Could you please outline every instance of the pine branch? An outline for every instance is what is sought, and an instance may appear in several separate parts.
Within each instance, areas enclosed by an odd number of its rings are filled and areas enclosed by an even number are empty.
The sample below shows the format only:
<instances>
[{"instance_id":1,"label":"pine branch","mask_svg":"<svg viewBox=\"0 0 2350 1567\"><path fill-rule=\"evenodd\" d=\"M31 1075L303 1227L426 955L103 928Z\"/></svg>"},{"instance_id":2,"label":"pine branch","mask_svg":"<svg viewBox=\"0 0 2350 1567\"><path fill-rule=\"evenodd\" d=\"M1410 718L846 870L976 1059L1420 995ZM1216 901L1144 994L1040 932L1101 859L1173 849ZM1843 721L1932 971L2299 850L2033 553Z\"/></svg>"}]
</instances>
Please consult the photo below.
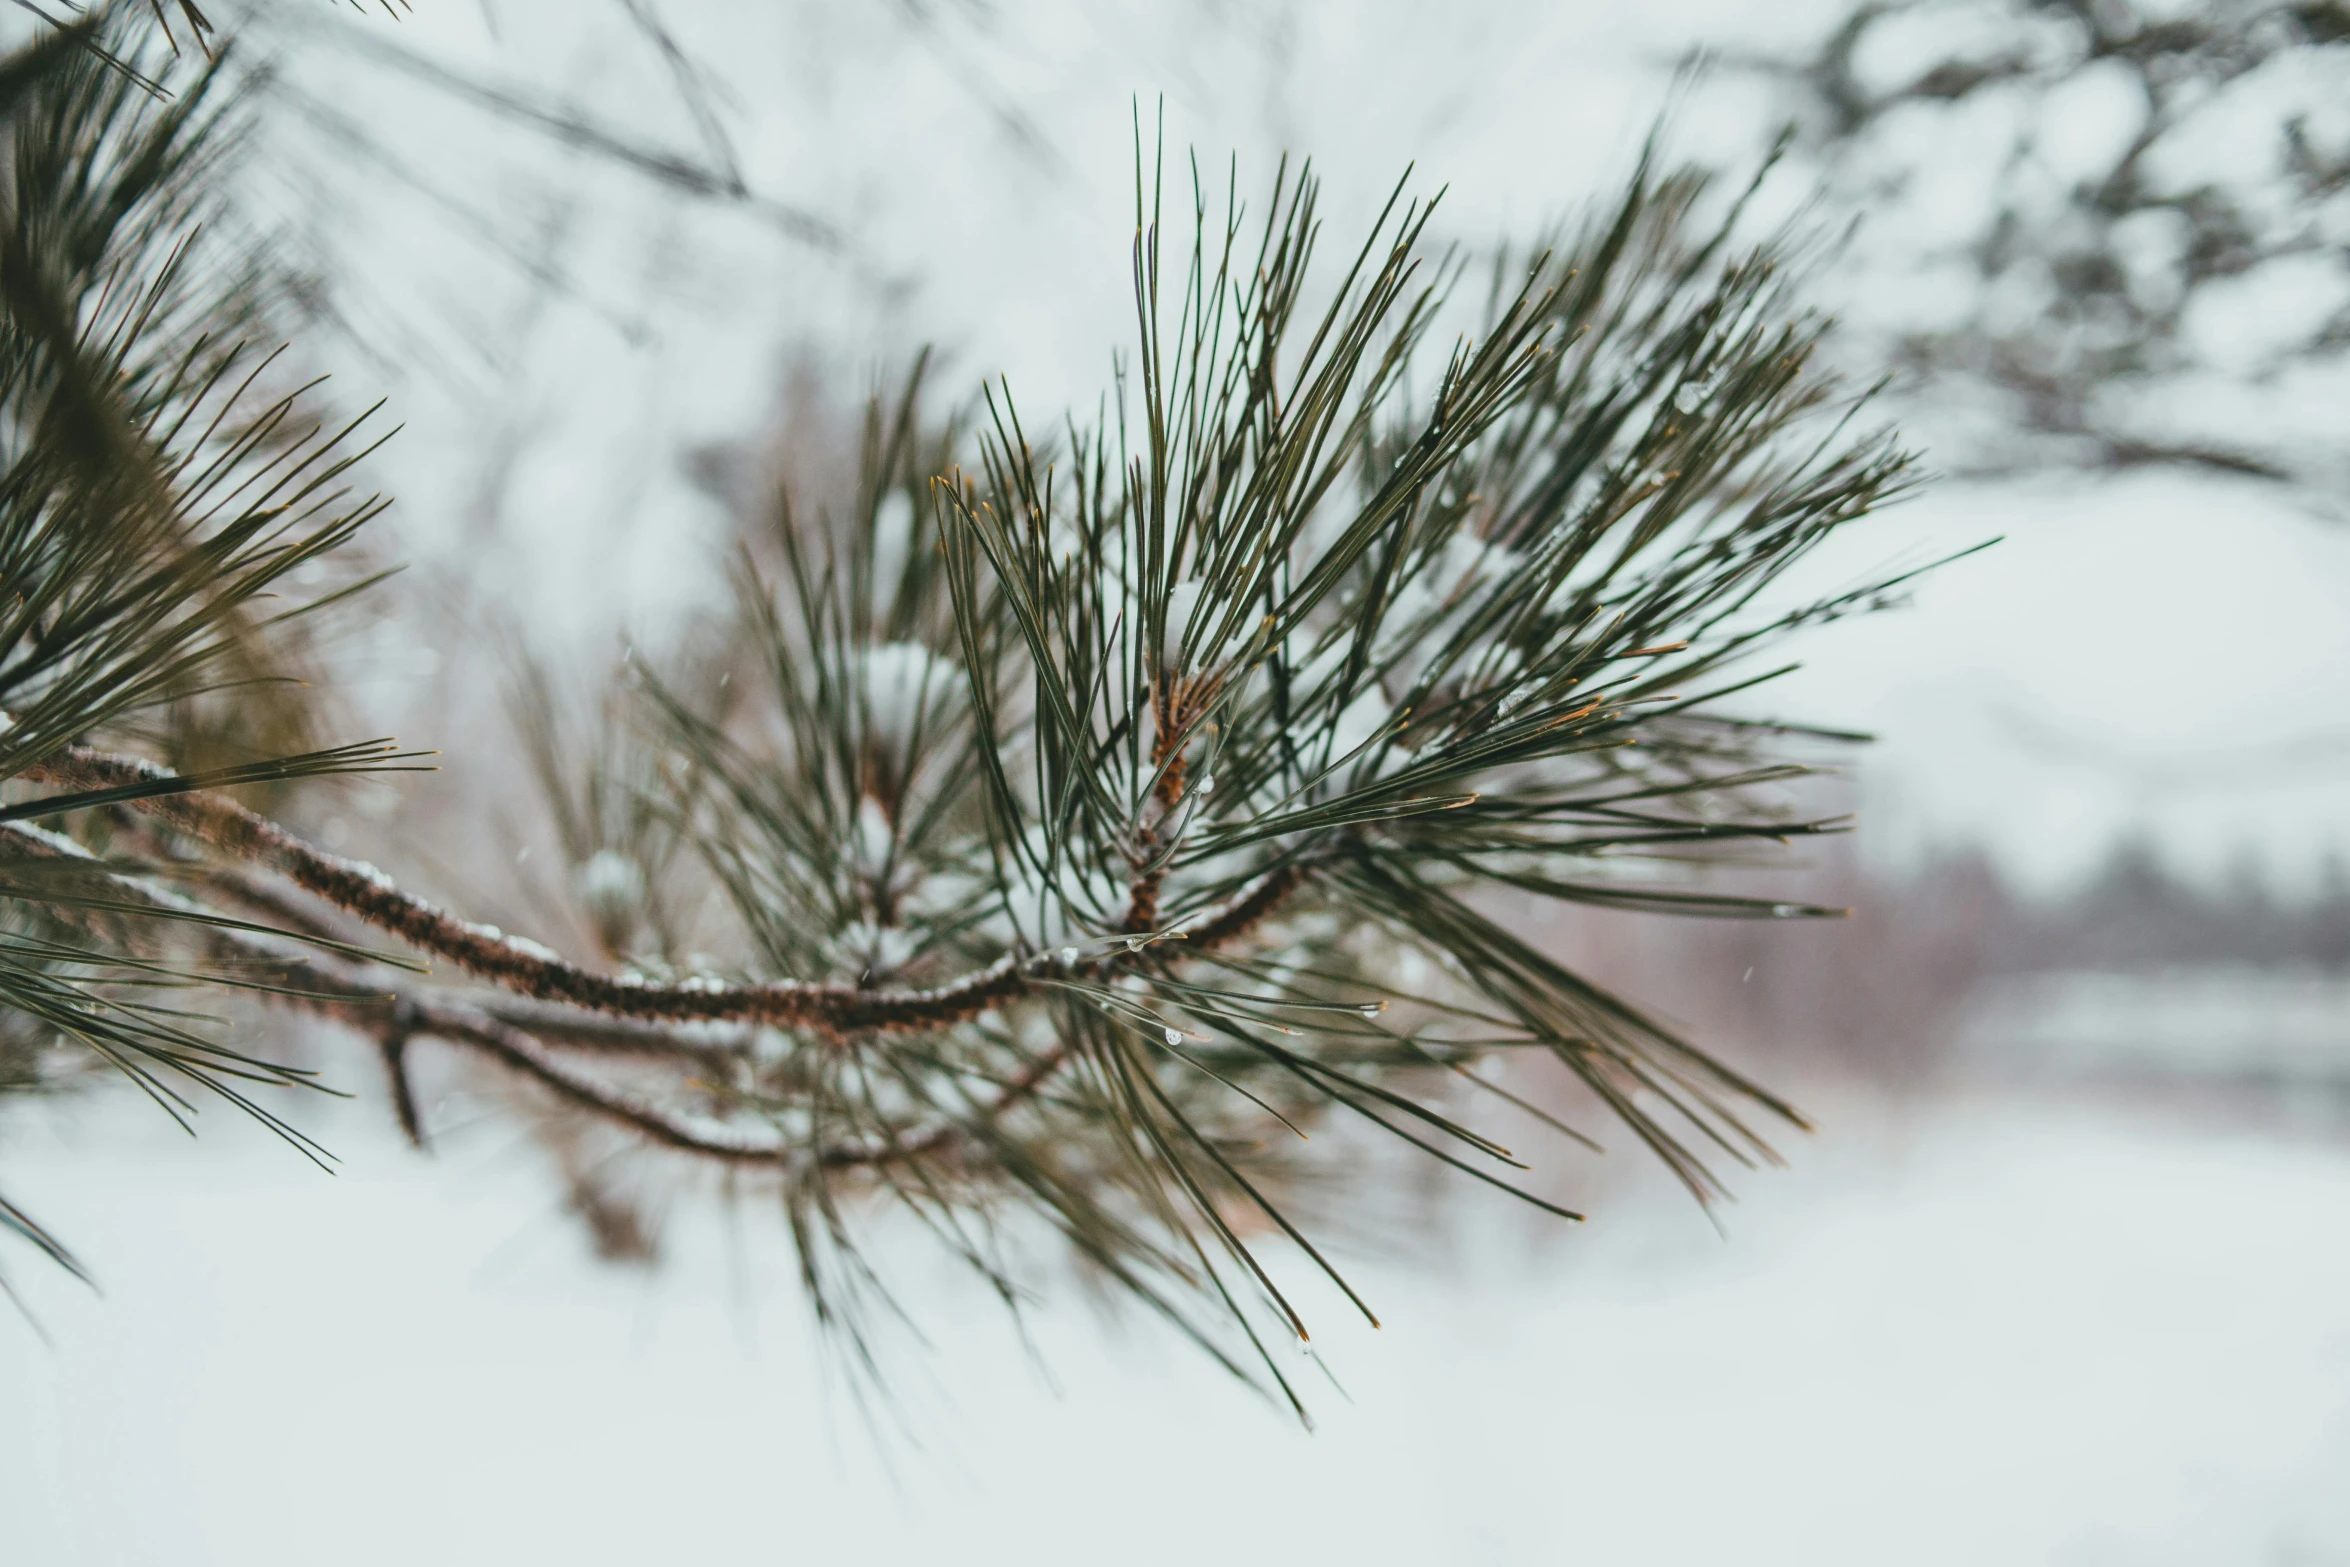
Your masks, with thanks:
<instances>
[{"instance_id":1,"label":"pine branch","mask_svg":"<svg viewBox=\"0 0 2350 1567\"><path fill-rule=\"evenodd\" d=\"M897 1203L1014 1300L994 1227L1013 1204L1231 1368L1295 1398L1266 1345L1307 1325L1246 1239L1268 1224L1346 1288L1291 1212L1312 1127L1339 1114L1557 1214L1521 1159L1459 1103L1497 1050L1554 1056L1704 1201L1721 1192L1711 1162L1769 1159L1765 1127L1803 1125L1793 1107L1556 960L1490 909L1491 891L1725 916L1826 912L1624 881L1603 861L1689 855L1831 830L1781 792L1806 770L1718 707L1752 687L1754 653L1882 595L1793 596L1786 577L1819 543L1907 490L1909 461L1813 361L1824 328L1790 293L1800 239L1740 240L1742 196L1643 164L1620 201L1536 256L1502 259L1482 317L1447 302L1462 265L1427 254L1432 209L1402 188L1333 282L1317 272L1318 186L1285 165L1260 216L1193 184L1190 251L1163 252L1162 191L1137 190L1137 357L1098 421L1032 436L1008 387L988 390L976 429L926 420L915 375L870 411L854 499L747 519L720 649L667 671L634 664L583 731L556 719L551 680L524 671L525 746L602 967L447 911L219 789L408 763L384 747L274 747L272 762L166 766L129 753L129 722L278 647L253 603L288 571L341 547L375 507L340 494L353 453L327 428L290 437L291 399L243 416L247 360L182 338L174 324L215 319L205 288L129 245L140 305L93 303L79 271L0 228L0 303L26 365L19 468L0 470L0 556L19 601L0 604L0 778L48 789L0 804L0 999L164 1092L176 1072L288 1128L239 1086L305 1080L140 1002L137 986L204 984L361 1035L380 1056L403 1131L428 1136L411 1073L429 1042L620 1140L769 1181L782 1198L819 1313L858 1348L880 1287L855 1249L861 1203ZM731 968L677 949L697 892L733 922ZM470 987L430 987L352 938L375 931L455 968ZM100 138L138 138L138 115L107 109Z\"/></svg>"},{"instance_id":2,"label":"pine branch","mask_svg":"<svg viewBox=\"0 0 2350 1567\"><path fill-rule=\"evenodd\" d=\"M890 991L795 980L736 985L699 981L663 985L597 972L564 961L541 943L458 918L399 889L381 870L327 853L247 808L137 759L71 746L25 771L26 777L63 785L77 793L25 802L0 817L45 817L90 805L125 803L236 858L263 866L347 914L527 998L654 1020L751 1023L817 1029L836 1037L937 1027L965 1020L1028 992L1037 979L1060 972L1107 978L1125 966L1140 946L1108 951L1075 964L1056 956L1006 959L946 985L923 991ZM1230 905L1207 913L1200 926L1203 943L1233 939L1263 918L1299 878L1295 866L1270 872ZM1145 928L1136 937L1184 939L1187 931Z\"/></svg>"},{"instance_id":3,"label":"pine branch","mask_svg":"<svg viewBox=\"0 0 2350 1567\"><path fill-rule=\"evenodd\" d=\"M571 1014L416 990L382 975L291 947L272 930L233 926L202 906L163 891L144 878L105 869L74 841L40 829L0 823L0 861L62 863L91 871L117 896L109 905L116 914L194 921L201 926L210 961L223 970L246 970L278 1006L338 1024L373 1038L393 1066L396 1106L405 1131L419 1143L423 1136L402 1059L411 1041L431 1038L462 1048L545 1088L561 1100L665 1148L733 1164L786 1166L804 1155L787 1143L747 1141L693 1125L565 1067L549 1046L675 1062L726 1076L745 1059L743 1053L637 1025L615 1025ZM963 1135L963 1127L944 1123L883 1148L843 1144L816 1148L812 1162L839 1170L938 1154ZM1006 1088L988 1113L997 1117L1034 1095L1064 1062L1057 1052L1042 1059ZM340 945L320 934L312 944L329 949ZM268 894L247 891L258 902Z\"/></svg>"}]
</instances>

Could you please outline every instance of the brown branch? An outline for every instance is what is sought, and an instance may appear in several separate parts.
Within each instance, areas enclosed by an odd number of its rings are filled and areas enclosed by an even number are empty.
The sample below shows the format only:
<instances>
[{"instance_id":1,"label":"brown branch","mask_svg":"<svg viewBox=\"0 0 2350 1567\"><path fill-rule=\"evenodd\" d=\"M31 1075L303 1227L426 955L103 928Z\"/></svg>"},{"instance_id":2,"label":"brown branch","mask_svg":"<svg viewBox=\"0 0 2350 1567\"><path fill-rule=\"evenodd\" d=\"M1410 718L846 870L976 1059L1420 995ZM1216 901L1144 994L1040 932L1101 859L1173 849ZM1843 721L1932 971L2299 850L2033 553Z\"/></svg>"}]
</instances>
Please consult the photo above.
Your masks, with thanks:
<instances>
[{"instance_id":1,"label":"brown branch","mask_svg":"<svg viewBox=\"0 0 2350 1567\"><path fill-rule=\"evenodd\" d=\"M401 890L376 868L332 855L245 807L217 794L194 790L133 798L127 804L240 859L263 866L335 907L520 996L623 1016L671 1022L740 1022L809 1029L832 1037L933 1028L971 1018L1026 992L1049 967L1049 958L1012 954L939 988L916 991L877 991L849 985L781 980L739 984L694 980L664 985L580 968L538 943L456 917ZM30 775L78 789L115 789L167 783L172 775L141 760L74 746L27 770Z\"/></svg>"},{"instance_id":2,"label":"brown branch","mask_svg":"<svg viewBox=\"0 0 2350 1567\"><path fill-rule=\"evenodd\" d=\"M1186 678L1168 670L1154 683L1150 699L1154 731L1151 760L1156 776L1151 795L1163 824L1180 806L1186 787L1186 768L1183 750L1191 727L1220 682L1204 677ZM1156 824L1146 822L1139 827L1134 853L1136 869L1131 881L1128 910L1122 927L1129 934L1146 934L1158 930L1164 873L1158 858L1165 845Z\"/></svg>"},{"instance_id":3,"label":"brown branch","mask_svg":"<svg viewBox=\"0 0 2350 1567\"><path fill-rule=\"evenodd\" d=\"M736 985L697 981L658 985L579 968L540 945L456 917L401 890L377 869L321 851L267 819L219 795L192 791L138 798L129 804L236 857L266 867L337 908L519 995L622 1015L670 1021L736 1021L812 1029L834 1035L935 1027L977 1015L1028 987L1024 961L1010 956L946 986L926 991L875 991L847 985L783 981ZM171 775L143 761L75 747L26 771L78 789L118 788L166 781Z\"/></svg>"},{"instance_id":4,"label":"brown branch","mask_svg":"<svg viewBox=\"0 0 2350 1567\"><path fill-rule=\"evenodd\" d=\"M558 1099L672 1150L731 1164L785 1166L803 1159L828 1170L867 1167L939 1154L1034 1096L1066 1064L1066 1050L1057 1046L1030 1063L973 1121L948 1121L911 1135L868 1144L839 1144L802 1151L780 1143L742 1140L700 1128L565 1067L547 1048L550 1043L611 1054L682 1060L721 1073L740 1059L734 1053L634 1021L565 1015L555 1007L504 998L485 1004L403 990L376 975L251 932L209 925L203 931L217 958L245 965L259 958L300 974L300 982L262 993L274 1004L340 1024L375 1040L390 1075L395 1112L410 1140L422 1146L422 1126L407 1073L407 1048L415 1038L433 1038L487 1059L553 1093ZM204 915L203 906L106 865L69 837L18 824L0 824L0 841L12 855L79 863L132 901L175 916ZM1275 871L1189 933L1200 948L1234 939L1262 920L1299 881L1303 873L1294 862ZM1115 958L1104 958L1095 968L1112 969Z\"/></svg>"},{"instance_id":5,"label":"brown branch","mask_svg":"<svg viewBox=\"0 0 2350 1567\"><path fill-rule=\"evenodd\" d=\"M1206 950L1240 937L1269 915L1304 877L1303 867L1292 861L1269 873L1256 887L1188 934L1191 950ZM945 1122L912 1137L864 1147L840 1145L823 1150L819 1160L828 1167L890 1163L933 1153L969 1136L974 1127L968 1122ZM1008 1083L978 1119L989 1126L1041 1090L1069 1059L1065 1045L1054 1045Z\"/></svg>"},{"instance_id":6,"label":"brown branch","mask_svg":"<svg viewBox=\"0 0 2350 1567\"><path fill-rule=\"evenodd\" d=\"M941 1026L1028 991L1048 959L1009 957L945 987L923 992L883 992L803 983L647 985L581 970L535 944L460 920L401 891L377 870L324 852L256 813L213 793L189 791L133 798L123 805L285 878L339 910L444 957L511 992L493 1000L417 992L278 940L212 925L206 932L220 957L243 964L260 957L302 972L302 983L269 993L275 1003L341 1024L374 1039L385 1063L401 1128L420 1147L424 1137L406 1066L409 1042L427 1036L488 1059L576 1107L673 1150L728 1163L786 1165L803 1158L824 1169L867 1167L937 1154L1036 1095L1067 1061L1060 1046L1032 1061L975 1119L946 1121L911 1135L804 1150L766 1141L744 1141L690 1124L565 1066L549 1047L682 1063L723 1082L741 1062L743 1046L684 1037L652 1021L780 1024L833 1035ZM232 865L182 866L219 894L303 938L340 944L343 932ZM35 828L0 823L0 836L15 854L79 860L131 897L184 917L210 911L97 860L71 839ZM1235 939L1265 918L1304 878L1302 865L1288 861L1184 933L1196 951ZM74 748L30 771L36 776L77 789L118 789L169 781L171 775L137 759ZM1156 868L1137 874L1129 934L1161 934L1133 917L1158 911ZM1103 954L1080 969L1104 977L1137 960L1131 947ZM166 843L141 828L146 847L160 855Z\"/></svg>"},{"instance_id":7,"label":"brown branch","mask_svg":"<svg viewBox=\"0 0 2350 1567\"><path fill-rule=\"evenodd\" d=\"M394 1024L379 1035L378 1044L385 1068L397 1120L411 1146L420 1150L427 1146L406 1060L407 1047L413 1036L411 1032Z\"/></svg>"},{"instance_id":8,"label":"brown branch","mask_svg":"<svg viewBox=\"0 0 2350 1567\"><path fill-rule=\"evenodd\" d=\"M451 1011L424 1007L415 1030L487 1053L581 1107L639 1132L661 1145L738 1164L790 1162L791 1151L713 1140L598 1086L568 1074L536 1050L532 1035L545 1026L566 1026L553 1016L526 1030L492 1018L490 1029ZM943 1121L920 1133L863 1144L833 1144L813 1150L814 1164L827 1169L866 1168L934 1155L970 1138L976 1127L972 1121ZM1191 943L1200 951L1236 939L1262 921L1303 880L1304 869L1293 861L1271 872L1252 890L1190 933ZM1056 1045L1031 1062L975 1119L989 1126L1043 1089L1069 1059L1065 1046ZM589 1023L587 1027L644 1033L628 1024Z\"/></svg>"},{"instance_id":9,"label":"brown branch","mask_svg":"<svg viewBox=\"0 0 2350 1567\"><path fill-rule=\"evenodd\" d=\"M735 1044L685 1038L668 1028L638 1020L608 1017L524 998L492 999L443 995L452 1005L469 1002L499 1020L555 1045L608 1055L679 1059L722 1078L740 1058L748 1040ZM170 874L192 878L226 902L293 933L320 942L350 946L351 930L319 917L312 907L234 866L184 859L175 854L169 842L122 807L113 808L122 814L117 826L145 853L167 862ZM429 992L417 999L429 1005L434 998Z\"/></svg>"},{"instance_id":10,"label":"brown branch","mask_svg":"<svg viewBox=\"0 0 2350 1567\"><path fill-rule=\"evenodd\" d=\"M452 1009L426 1009L415 1031L482 1055L555 1093L557 1097L669 1149L732 1164L784 1165L793 1162L796 1151L788 1144L744 1141L699 1129L600 1083L571 1072L548 1054L530 1034L486 1016L470 1016Z\"/></svg>"},{"instance_id":11,"label":"brown branch","mask_svg":"<svg viewBox=\"0 0 2350 1567\"><path fill-rule=\"evenodd\" d=\"M459 1002L426 999L387 988L371 976L293 948L289 942L218 925L203 928L216 959L247 966L257 958L300 974L300 981L260 992L274 1005L341 1024L374 1039L389 1061L404 1057L407 1042L429 1036L488 1058L550 1090L565 1101L628 1128L663 1146L729 1162L781 1164L794 1154L784 1145L740 1142L704 1132L563 1068L527 1031ZM112 890L161 914L179 917L204 914L203 907L107 866L71 839L20 824L0 823L0 845L16 857L69 862L105 879ZM405 1130L413 1124L414 1104L399 1108ZM395 1084L395 1100L404 1097L404 1074ZM75 911L61 907L56 912L70 919Z\"/></svg>"},{"instance_id":12,"label":"brown branch","mask_svg":"<svg viewBox=\"0 0 2350 1567\"><path fill-rule=\"evenodd\" d=\"M1203 922L1189 929L1187 940L1201 951L1240 938L1264 920L1305 880L1307 866L1297 860L1290 860L1269 871L1253 888L1209 915Z\"/></svg>"}]
</instances>

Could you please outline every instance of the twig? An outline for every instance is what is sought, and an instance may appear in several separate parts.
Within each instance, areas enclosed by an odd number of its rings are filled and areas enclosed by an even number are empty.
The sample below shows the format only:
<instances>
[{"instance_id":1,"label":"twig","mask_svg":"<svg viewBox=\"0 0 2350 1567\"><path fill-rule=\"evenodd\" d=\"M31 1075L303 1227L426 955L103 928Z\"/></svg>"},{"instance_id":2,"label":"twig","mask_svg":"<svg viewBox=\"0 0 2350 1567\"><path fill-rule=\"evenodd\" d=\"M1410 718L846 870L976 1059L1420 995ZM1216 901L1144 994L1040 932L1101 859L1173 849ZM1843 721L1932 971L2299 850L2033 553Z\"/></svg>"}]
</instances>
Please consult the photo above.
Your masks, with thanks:
<instances>
[{"instance_id":1,"label":"twig","mask_svg":"<svg viewBox=\"0 0 2350 1567\"><path fill-rule=\"evenodd\" d=\"M783 980L736 984L696 979L666 985L574 966L540 944L458 918L403 891L377 868L327 853L242 805L207 791L144 796L127 803L232 855L267 868L354 917L523 997L624 1016L664 1021L742 1022L806 1029L833 1037L935 1028L970 1019L1029 990L1033 979L1050 969L1049 957L1011 954L944 986L926 990L881 991L846 985ZM74 746L26 771L31 775L75 788L108 789L167 781L172 775L139 759ZM1297 882L1294 864L1278 869L1226 908L1210 915L1194 939L1226 939L1264 915L1281 894L1264 895L1277 882L1283 894ZM1122 956L1114 952L1095 967L1115 966Z\"/></svg>"},{"instance_id":2,"label":"twig","mask_svg":"<svg viewBox=\"0 0 2350 1567\"><path fill-rule=\"evenodd\" d=\"M407 1048L415 1038L430 1037L471 1052L541 1085L568 1103L674 1150L733 1164L787 1165L802 1159L826 1169L868 1167L936 1154L971 1135L973 1122L947 1121L908 1136L868 1144L839 1144L803 1151L783 1143L741 1140L701 1129L562 1065L547 1046L682 1062L716 1074L729 1072L743 1052L630 1020L581 1016L532 998L488 1001L414 992L381 977L247 932L207 925L204 933L220 957L245 964L257 958L300 970L303 983L266 993L277 1004L342 1024L373 1039L384 1059L402 1131L419 1147L425 1140L407 1069ZM192 794L139 801L136 806L232 851L299 866L309 856L347 877L375 874L317 851L255 814L217 797ZM205 913L202 906L105 864L71 838L19 823L0 823L0 844L14 855L81 862L130 900L182 915ZM1296 887L1305 872L1294 861L1277 868L1187 933L1198 950L1237 938L1263 919ZM1066 1062L1066 1050L1056 1046L1033 1061L977 1118L989 1124L1037 1093ZM103 772L77 751L73 770L41 769L57 781L109 788L147 764L107 757ZM302 915L256 884L232 875L214 882L257 911ZM377 880L369 883L395 907L412 906L449 925L459 923ZM1115 950L1087 967L1095 973L1113 971L1132 954ZM330 929L310 920L300 934L332 940ZM1027 970L1011 968L1025 990ZM726 987L738 993L771 987Z\"/></svg>"}]
</instances>

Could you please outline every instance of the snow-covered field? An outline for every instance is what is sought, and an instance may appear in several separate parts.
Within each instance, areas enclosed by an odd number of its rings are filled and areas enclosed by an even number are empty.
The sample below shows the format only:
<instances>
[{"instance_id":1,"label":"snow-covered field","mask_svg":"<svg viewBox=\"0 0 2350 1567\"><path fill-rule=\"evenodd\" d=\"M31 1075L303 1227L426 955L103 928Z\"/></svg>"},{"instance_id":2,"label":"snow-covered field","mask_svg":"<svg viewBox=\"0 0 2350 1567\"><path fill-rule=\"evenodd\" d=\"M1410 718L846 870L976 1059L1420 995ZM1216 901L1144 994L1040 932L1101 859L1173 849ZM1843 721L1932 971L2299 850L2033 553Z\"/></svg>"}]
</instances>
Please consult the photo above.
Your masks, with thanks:
<instances>
[{"instance_id":1,"label":"snow-covered field","mask_svg":"<svg viewBox=\"0 0 2350 1567\"><path fill-rule=\"evenodd\" d=\"M1308 1436L1151 1333L1105 1331L1064 1296L1033 1323L1043 1373L972 1292L922 1288L916 1300L936 1353L901 1361L920 1438L875 1441L825 1371L789 1289L775 1227L747 1220L741 1246L649 1276L592 1265L523 1155L483 1140L429 1162L369 1134L356 1113L332 1137L350 1168L329 1180L233 1126L183 1145L127 1103L10 1140L8 1188L79 1242L103 1279L103 1298L16 1266L52 1342L0 1317L0 1558L15 1567L147 1564L1018 1560L1918 1564L2323 1562L2350 1554L2350 1142L2055 1100L1979 1094L1906 1106L1842 1105L1788 1173L1748 1179L1723 1241L1673 1199L1632 1190L1600 1204L1593 1224L1528 1253L1529 1230L1486 1226L1465 1263L1357 1267L1389 1323L1379 1334L1317 1316L1347 1398L1307 1370L1322 1428Z\"/></svg>"}]
</instances>

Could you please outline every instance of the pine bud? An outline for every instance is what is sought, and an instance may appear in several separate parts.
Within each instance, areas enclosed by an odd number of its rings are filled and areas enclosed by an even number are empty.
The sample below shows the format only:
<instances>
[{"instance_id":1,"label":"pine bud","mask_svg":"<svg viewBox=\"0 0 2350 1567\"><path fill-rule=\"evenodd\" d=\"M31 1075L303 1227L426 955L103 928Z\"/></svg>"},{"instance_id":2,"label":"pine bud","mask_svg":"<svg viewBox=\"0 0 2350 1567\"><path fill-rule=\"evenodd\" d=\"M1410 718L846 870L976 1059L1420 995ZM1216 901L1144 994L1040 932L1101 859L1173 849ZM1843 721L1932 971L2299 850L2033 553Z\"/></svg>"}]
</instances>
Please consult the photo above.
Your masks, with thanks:
<instances>
[{"instance_id":1,"label":"pine bud","mask_svg":"<svg viewBox=\"0 0 2350 1567\"><path fill-rule=\"evenodd\" d=\"M633 933L644 909L647 888L641 868L631 859L609 848L595 852L575 873L576 894L599 941L607 951L619 951Z\"/></svg>"}]
</instances>

